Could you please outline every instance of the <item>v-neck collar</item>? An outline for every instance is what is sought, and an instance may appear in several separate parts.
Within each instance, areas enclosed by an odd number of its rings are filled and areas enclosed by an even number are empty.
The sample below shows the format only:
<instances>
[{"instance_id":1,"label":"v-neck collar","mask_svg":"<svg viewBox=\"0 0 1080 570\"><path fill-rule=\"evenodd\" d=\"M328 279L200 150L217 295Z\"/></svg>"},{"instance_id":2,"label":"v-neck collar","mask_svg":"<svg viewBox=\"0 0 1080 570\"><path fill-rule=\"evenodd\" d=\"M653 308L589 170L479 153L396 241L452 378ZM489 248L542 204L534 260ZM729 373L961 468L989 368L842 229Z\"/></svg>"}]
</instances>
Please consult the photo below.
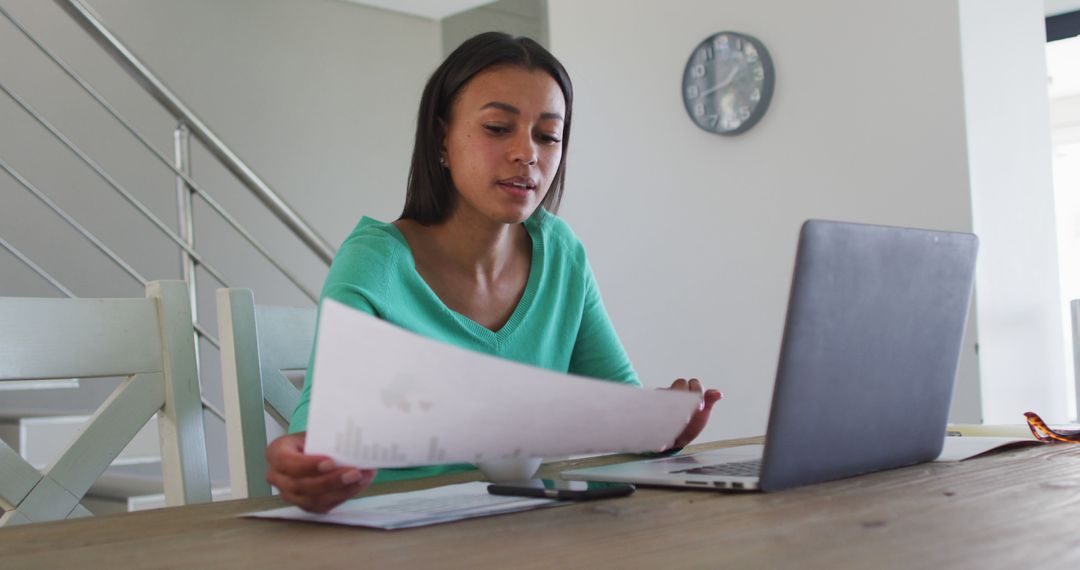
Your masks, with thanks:
<instances>
[{"instance_id":1,"label":"v-neck collar","mask_svg":"<svg viewBox=\"0 0 1080 570\"><path fill-rule=\"evenodd\" d=\"M493 330L450 308L443 302L416 269L414 256L408 241L397 227L391 223L384 223L385 230L402 243L415 278L425 286L427 292L448 315L479 338L491 345L497 345L511 336L523 320L532 305L539 282L543 265L544 249L541 235L542 213L537 212L522 224L530 238L532 250L529 273L525 289L509 319L497 330Z\"/></svg>"}]
</instances>

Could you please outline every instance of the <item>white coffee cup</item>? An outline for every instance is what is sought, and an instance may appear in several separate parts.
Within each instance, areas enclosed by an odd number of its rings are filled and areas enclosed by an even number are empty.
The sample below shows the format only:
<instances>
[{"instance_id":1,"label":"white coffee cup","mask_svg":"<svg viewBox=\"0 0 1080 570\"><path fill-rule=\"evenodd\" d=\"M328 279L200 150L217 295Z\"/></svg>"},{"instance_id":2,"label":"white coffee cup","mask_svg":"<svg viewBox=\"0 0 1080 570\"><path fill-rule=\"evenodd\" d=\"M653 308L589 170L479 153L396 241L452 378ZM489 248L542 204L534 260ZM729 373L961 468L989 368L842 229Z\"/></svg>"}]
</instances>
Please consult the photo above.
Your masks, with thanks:
<instances>
[{"instance_id":1,"label":"white coffee cup","mask_svg":"<svg viewBox=\"0 0 1080 570\"><path fill-rule=\"evenodd\" d=\"M536 457L528 457L524 458L513 458L478 461L477 466L487 480L493 482L504 482L528 480L533 477L542 462L542 458Z\"/></svg>"}]
</instances>

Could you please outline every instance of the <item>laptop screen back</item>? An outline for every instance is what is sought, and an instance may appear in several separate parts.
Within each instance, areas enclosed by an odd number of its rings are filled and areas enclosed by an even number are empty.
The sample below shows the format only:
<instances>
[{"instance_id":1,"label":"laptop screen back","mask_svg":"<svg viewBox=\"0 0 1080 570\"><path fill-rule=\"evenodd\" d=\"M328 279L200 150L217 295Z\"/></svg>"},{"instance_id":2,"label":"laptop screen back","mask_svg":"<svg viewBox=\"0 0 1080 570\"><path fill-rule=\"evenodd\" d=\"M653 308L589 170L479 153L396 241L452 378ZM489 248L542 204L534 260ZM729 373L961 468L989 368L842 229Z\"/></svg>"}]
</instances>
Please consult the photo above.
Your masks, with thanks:
<instances>
[{"instance_id":1,"label":"laptop screen back","mask_svg":"<svg viewBox=\"0 0 1080 570\"><path fill-rule=\"evenodd\" d=\"M970 234L809 220L801 232L769 422L761 485L764 490L775 490L932 460L940 453L972 290L977 238Z\"/></svg>"}]
</instances>

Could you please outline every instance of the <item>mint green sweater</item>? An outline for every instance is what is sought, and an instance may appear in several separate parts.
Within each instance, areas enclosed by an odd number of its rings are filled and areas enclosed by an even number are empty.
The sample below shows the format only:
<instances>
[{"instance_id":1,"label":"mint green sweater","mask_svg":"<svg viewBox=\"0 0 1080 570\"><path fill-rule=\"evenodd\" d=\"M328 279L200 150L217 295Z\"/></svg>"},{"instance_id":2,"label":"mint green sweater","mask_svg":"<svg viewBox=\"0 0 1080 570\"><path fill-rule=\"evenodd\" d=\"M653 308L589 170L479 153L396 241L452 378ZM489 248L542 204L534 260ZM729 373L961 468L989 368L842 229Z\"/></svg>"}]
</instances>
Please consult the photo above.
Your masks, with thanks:
<instances>
[{"instance_id":1,"label":"mint green sweater","mask_svg":"<svg viewBox=\"0 0 1080 570\"><path fill-rule=\"evenodd\" d=\"M496 332L488 329L445 306L416 271L412 253L403 235L392 225L364 217L343 244L332 263L321 297L335 300L416 333L463 348L543 368L634 385L641 385L608 317L582 245L564 221L541 208L523 223L532 240L531 269L523 296L506 324ZM381 470L376 482L433 475L470 468L470 465L446 465L417 468ZM290 433L306 430L312 371L310 366L300 401L291 418Z\"/></svg>"}]
</instances>

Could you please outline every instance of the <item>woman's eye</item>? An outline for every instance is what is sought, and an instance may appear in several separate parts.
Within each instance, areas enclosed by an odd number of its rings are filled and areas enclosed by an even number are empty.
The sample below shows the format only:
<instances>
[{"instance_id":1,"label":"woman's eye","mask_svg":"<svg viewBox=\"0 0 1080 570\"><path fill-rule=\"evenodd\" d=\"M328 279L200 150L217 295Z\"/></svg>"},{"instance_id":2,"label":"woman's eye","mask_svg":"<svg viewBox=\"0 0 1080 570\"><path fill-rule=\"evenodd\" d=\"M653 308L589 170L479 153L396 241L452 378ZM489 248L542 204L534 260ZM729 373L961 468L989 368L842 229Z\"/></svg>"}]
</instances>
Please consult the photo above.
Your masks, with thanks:
<instances>
[{"instance_id":1,"label":"woman's eye","mask_svg":"<svg viewBox=\"0 0 1080 570\"><path fill-rule=\"evenodd\" d=\"M543 143L553 144L557 144L561 143L561 139L559 137L552 135L546 135L542 134L538 137Z\"/></svg>"},{"instance_id":2,"label":"woman's eye","mask_svg":"<svg viewBox=\"0 0 1080 570\"><path fill-rule=\"evenodd\" d=\"M484 125L484 129L493 134L504 134L509 132L509 128L499 125Z\"/></svg>"}]
</instances>

